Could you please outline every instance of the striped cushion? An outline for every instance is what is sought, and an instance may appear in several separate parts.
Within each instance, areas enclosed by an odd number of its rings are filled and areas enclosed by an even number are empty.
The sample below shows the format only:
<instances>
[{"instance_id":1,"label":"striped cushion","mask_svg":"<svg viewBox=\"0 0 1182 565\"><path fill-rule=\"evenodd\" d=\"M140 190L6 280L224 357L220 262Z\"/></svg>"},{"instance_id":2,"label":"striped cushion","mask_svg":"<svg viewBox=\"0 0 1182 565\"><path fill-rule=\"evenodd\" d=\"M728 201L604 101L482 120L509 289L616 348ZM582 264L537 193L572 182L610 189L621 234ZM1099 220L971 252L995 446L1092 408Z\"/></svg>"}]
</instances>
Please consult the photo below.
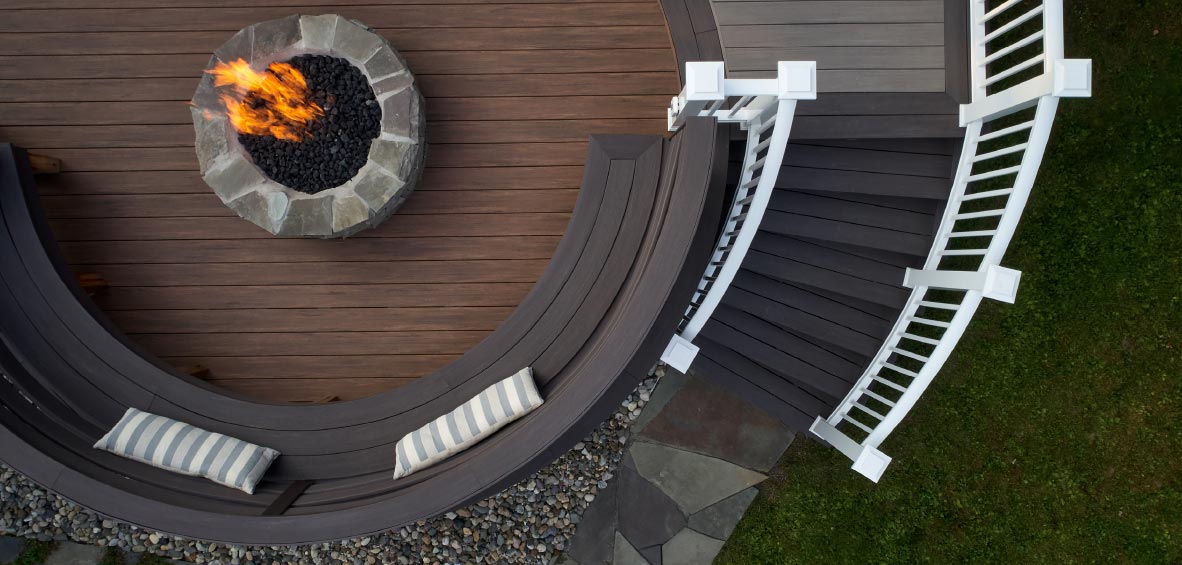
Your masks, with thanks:
<instances>
[{"instance_id":1,"label":"striped cushion","mask_svg":"<svg viewBox=\"0 0 1182 565\"><path fill-rule=\"evenodd\" d=\"M528 367L489 387L460 407L403 437L396 445L397 460L393 478L397 479L430 466L468 448L507 424L527 414L543 403L534 383L532 370Z\"/></svg>"},{"instance_id":2,"label":"striped cushion","mask_svg":"<svg viewBox=\"0 0 1182 565\"><path fill-rule=\"evenodd\" d=\"M252 494L257 483L277 456L279 452L164 417L129 408L119 422L95 444L95 448L181 474L204 477L221 484Z\"/></svg>"}]
</instances>

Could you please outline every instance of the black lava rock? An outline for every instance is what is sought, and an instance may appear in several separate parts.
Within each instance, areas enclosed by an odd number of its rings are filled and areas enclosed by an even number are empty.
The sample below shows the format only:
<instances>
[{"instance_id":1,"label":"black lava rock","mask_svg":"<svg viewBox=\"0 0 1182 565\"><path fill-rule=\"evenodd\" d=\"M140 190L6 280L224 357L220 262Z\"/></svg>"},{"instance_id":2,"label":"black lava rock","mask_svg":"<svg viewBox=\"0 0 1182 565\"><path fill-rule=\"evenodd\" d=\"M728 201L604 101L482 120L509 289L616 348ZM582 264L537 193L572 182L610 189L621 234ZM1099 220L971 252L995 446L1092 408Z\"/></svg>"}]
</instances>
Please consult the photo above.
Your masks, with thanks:
<instances>
[{"instance_id":1,"label":"black lava rock","mask_svg":"<svg viewBox=\"0 0 1182 565\"><path fill-rule=\"evenodd\" d=\"M286 61L305 76L312 100L324 110L324 115L309 125L310 137L298 142L281 140L271 136L239 134L239 141L252 157L256 165L270 178L297 191L312 194L341 185L353 177L367 160L371 142L380 133L381 111L371 87L362 72L344 59L321 55L302 55Z\"/></svg>"}]
</instances>

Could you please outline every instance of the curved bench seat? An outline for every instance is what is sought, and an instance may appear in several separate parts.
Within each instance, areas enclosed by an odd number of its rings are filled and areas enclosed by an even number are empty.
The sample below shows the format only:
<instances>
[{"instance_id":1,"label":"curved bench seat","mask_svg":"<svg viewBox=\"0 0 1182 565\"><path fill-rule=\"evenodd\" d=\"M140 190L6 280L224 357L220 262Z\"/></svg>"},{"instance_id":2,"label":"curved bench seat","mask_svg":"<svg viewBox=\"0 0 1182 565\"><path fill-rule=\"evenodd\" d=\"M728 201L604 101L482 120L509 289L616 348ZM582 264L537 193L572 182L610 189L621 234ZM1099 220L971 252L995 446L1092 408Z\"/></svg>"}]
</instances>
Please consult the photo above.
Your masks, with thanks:
<instances>
[{"instance_id":1,"label":"curved bench seat","mask_svg":"<svg viewBox=\"0 0 1182 565\"><path fill-rule=\"evenodd\" d=\"M656 362L708 260L724 186L726 145L712 119L696 120L670 141L650 136L593 136L582 186L569 226L543 276L511 316L488 337L450 365L401 388L361 400L313 406L269 404L233 396L174 371L152 357L116 329L82 292L60 255L40 209L22 152L0 145L0 383L0 459L47 488L103 514L145 527L199 539L265 545L305 543L361 535L392 528L472 502L518 481L568 450L606 417ZM129 405L273 448L283 452L253 496L197 478L177 475L90 448ZM391 480L394 444L403 436L524 366L532 366L546 404L465 452L402 480Z\"/></svg>"}]
</instances>

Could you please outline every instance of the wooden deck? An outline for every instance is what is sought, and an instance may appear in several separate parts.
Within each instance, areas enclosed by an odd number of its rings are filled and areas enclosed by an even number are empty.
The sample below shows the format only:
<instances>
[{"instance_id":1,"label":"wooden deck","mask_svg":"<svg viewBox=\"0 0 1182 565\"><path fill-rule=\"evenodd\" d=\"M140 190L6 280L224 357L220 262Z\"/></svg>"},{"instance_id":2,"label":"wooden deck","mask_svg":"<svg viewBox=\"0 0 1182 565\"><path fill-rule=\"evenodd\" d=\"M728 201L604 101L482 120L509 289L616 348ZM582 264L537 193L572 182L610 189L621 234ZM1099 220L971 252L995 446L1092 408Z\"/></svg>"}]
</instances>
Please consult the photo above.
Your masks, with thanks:
<instances>
[{"instance_id":1,"label":"wooden deck","mask_svg":"<svg viewBox=\"0 0 1182 565\"><path fill-rule=\"evenodd\" d=\"M76 273L100 273L112 287L96 299L116 324L151 352L177 366L204 365L212 381L228 389L273 401L314 401L331 395L348 400L388 390L442 367L488 335L516 307L540 275L565 228L577 194L589 133L662 133L665 107L679 85L669 37L658 2L487 2L471 0L347 0L337 7L299 0L260 0L245 8L230 0L109 0L99 8L79 9L77 0L6 0L0 8L0 139L63 159L64 173L38 180L51 225ZM212 50L242 26L296 13L340 13L378 29L407 59L427 98L429 159L422 185L403 208L381 227L345 241L278 239L234 216L199 179L187 104Z\"/></svg>"}]
</instances>

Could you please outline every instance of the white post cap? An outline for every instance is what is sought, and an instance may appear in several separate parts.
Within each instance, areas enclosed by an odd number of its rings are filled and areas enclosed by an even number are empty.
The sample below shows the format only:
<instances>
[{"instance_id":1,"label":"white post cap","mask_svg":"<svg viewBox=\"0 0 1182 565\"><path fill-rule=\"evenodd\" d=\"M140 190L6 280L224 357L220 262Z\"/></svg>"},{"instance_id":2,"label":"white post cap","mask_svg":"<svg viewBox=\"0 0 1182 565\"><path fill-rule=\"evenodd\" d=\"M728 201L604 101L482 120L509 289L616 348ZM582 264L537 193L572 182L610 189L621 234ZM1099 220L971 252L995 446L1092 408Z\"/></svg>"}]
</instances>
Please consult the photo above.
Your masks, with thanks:
<instances>
[{"instance_id":1,"label":"white post cap","mask_svg":"<svg viewBox=\"0 0 1182 565\"><path fill-rule=\"evenodd\" d=\"M685 95L687 100L719 100L725 98L725 70L724 63L720 61L714 62L686 62L686 71Z\"/></svg>"},{"instance_id":2,"label":"white post cap","mask_svg":"<svg viewBox=\"0 0 1182 565\"><path fill-rule=\"evenodd\" d=\"M687 373L699 350L697 346L679 335L674 335L670 341L662 355L661 360L671 367L682 373Z\"/></svg>"},{"instance_id":3,"label":"white post cap","mask_svg":"<svg viewBox=\"0 0 1182 565\"><path fill-rule=\"evenodd\" d=\"M891 462L892 458L874 447L864 446L862 452L854 461L851 468L877 484L884 472Z\"/></svg>"},{"instance_id":4,"label":"white post cap","mask_svg":"<svg viewBox=\"0 0 1182 565\"><path fill-rule=\"evenodd\" d=\"M1021 271L991 264L985 272L985 279L982 291L984 297L1012 304L1016 301L1016 294L1021 277Z\"/></svg>"},{"instance_id":5,"label":"white post cap","mask_svg":"<svg viewBox=\"0 0 1182 565\"><path fill-rule=\"evenodd\" d=\"M1052 94L1059 97L1091 97L1091 86L1092 72L1090 59L1063 59L1054 62Z\"/></svg>"},{"instance_id":6,"label":"white post cap","mask_svg":"<svg viewBox=\"0 0 1182 565\"><path fill-rule=\"evenodd\" d=\"M779 99L813 100L817 98L816 61L779 61L777 65L778 95Z\"/></svg>"}]
</instances>

